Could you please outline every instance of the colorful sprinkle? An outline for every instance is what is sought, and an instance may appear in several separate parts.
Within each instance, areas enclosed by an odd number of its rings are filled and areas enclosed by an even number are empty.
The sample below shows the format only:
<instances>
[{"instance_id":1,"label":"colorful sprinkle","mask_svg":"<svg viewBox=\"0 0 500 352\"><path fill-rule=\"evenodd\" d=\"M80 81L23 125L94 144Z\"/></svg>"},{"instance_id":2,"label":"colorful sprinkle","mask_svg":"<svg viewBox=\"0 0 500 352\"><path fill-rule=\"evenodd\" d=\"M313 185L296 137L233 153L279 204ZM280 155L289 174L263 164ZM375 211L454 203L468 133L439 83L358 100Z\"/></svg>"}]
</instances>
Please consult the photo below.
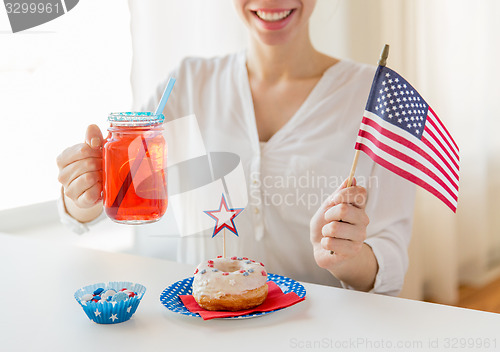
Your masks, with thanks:
<instances>
[{"instance_id":1,"label":"colorful sprinkle","mask_svg":"<svg viewBox=\"0 0 500 352\"><path fill-rule=\"evenodd\" d=\"M208 268L209 267L213 268L215 266L212 264L208 264Z\"/></svg>"},{"instance_id":2,"label":"colorful sprinkle","mask_svg":"<svg viewBox=\"0 0 500 352\"><path fill-rule=\"evenodd\" d=\"M241 258L244 260L248 260L250 258L245 257Z\"/></svg>"},{"instance_id":3,"label":"colorful sprinkle","mask_svg":"<svg viewBox=\"0 0 500 352\"><path fill-rule=\"evenodd\" d=\"M199 270L198 269L197 267L194 273L195 274L197 274Z\"/></svg>"},{"instance_id":4,"label":"colorful sprinkle","mask_svg":"<svg viewBox=\"0 0 500 352\"><path fill-rule=\"evenodd\" d=\"M243 269L238 272L243 273L246 271L244 270Z\"/></svg>"},{"instance_id":5,"label":"colorful sprinkle","mask_svg":"<svg viewBox=\"0 0 500 352\"><path fill-rule=\"evenodd\" d=\"M100 295L104 290L103 288L97 288L93 293L94 296Z\"/></svg>"},{"instance_id":6,"label":"colorful sprinkle","mask_svg":"<svg viewBox=\"0 0 500 352\"><path fill-rule=\"evenodd\" d=\"M244 258L241 257L237 257L237 260L242 260Z\"/></svg>"},{"instance_id":7,"label":"colorful sprinkle","mask_svg":"<svg viewBox=\"0 0 500 352\"><path fill-rule=\"evenodd\" d=\"M249 260L244 263L249 264L253 263Z\"/></svg>"},{"instance_id":8,"label":"colorful sprinkle","mask_svg":"<svg viewBox=\"0 0 500 352\"><path fill-rule=\"evenodd\" d=\"M222 258L222 255L218 255L220 256L217 256L217 258Z\"/></svg>"},{"instance_id":9,"label":"colorful sprinkle","mask_svg":"<svg viewBox=\"0 0 500 352\"><path fill-rule=\"evenodd\" d=\"M112 297L112 301L118 302L121 301L127 300L129 297L130 296L126 293L122 291L121 291L117 293Z\"/></svg>"},{"instance_id":10,"label":"colorful sprinkle","mask_svg":"<svg viewBox=\"0 0 500 352\"><path fill-rule=\"evenodd\" d=\"M248 269L249 274L250 273L253 273L254 271L254 269Z\"/></svg>"},{"instance_id":11,"label":"colorful sprinkle","mask_svg":"<svg viewBox=\"0 0 500 352\"><path fill-rule=\"evenodd\" d=\"M214 261L212 260L208 260L208 264L214 264Z\"/></svg>"},{"instance_id":12,"label":"colorful sprinkle","mask_svg":"<svg viewBox=\"0 0 500 352\"><path fill-rule=\"evenodd\" d=\"M112 296L117 293L115 292L117 291L112 290L114 289L110 289L101 294L101 297L105 299L107 299L107 298Z\"/></svg>"},{"instance_id":13,"label":"colorful sprinkle","mask_svg":"<svg viewBox=\"0 0 500 352\"><path fill-rule=\"evenodd\" d=\"M218 269L212 269L213 272L218 272Z\"/></svg>"},{"instance_id":14,"label":"colorful sprinkle","mask_svg":"<svg viewBox=\"0 0 500 352\"><path fill-rule=\"evenodd\" d=\"M85 301L91 301L93 299L93 295L91 294L86 294L82 296L82 300Z\"/></svg>"},{"instance_id":15,"label":"colorful sprinkle","mask_svg":"<svg viewBox=\"0 0 500 352\"><path fill-rule=\"evenodd\" d=\"M244 272L243 275L243 276L247 276L250 274L248 272Z\"/></svg>"},{"instance_id":16,"label":"colorful sprinkle","mask_svg":"<svg viewBox=\"0 0 500 352\"><path fill-rule=\"evenodd\" d=\"M234 256L229 259L233 260L237 260L237 258L238 257Z\"/></svg>"},{"instance_id":17,"label":"colorful sprinkle","mask_svg":"<svg viewBox=\"0 0 500 352\"><path fill-rule=\"evenodd\" d=\"M204 269L199 273L201 274L205 274L206 272L206 270Z\"/></svg>"},{"instance_id":18,"label":"colorful sprinkle","mask_svg":"<svg viewBox=\"0 0 500 352\"><path fill-rule=\"evenodd\" d=\"M230 274L228 272L224 272L223 271L222 275L226 276Z\"/></svg>"},{"instance_id":19,"label":"colorful sprinkle","mask_svg":"<svg viewBox=\"0 0 500 352\"><path fill-rule=\"evenodd\" d=\"M260 264L261 266L265 266L264 265L261 261Z\"/></svg>"},{"instance_id":20,"label":"colorful sprinkle","mask_svg":"<svg viewBox=\"0 0 500 352\"><path fill-rule=\"evenodd\" d=\"M261 272L262 276L267 276L267 275L266 271L262 270Z\"/></svg>"}]
</instances>

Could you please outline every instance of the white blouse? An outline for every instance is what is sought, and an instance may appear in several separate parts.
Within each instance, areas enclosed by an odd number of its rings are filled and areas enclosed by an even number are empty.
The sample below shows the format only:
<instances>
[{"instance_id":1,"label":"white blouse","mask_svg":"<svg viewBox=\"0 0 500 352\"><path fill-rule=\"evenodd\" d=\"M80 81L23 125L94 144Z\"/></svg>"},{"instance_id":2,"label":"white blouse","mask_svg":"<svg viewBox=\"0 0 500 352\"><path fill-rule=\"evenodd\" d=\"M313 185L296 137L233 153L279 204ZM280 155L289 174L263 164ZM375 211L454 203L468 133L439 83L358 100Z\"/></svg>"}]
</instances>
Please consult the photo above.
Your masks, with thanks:
<instances>
[{"instance_id":1,"label":"white blouse","mask_svg":"<svg viewBox=\"0 0 500 352\"><path fill-rule=\"evenodd\" d=\"M318 267L314 260L312 246L309 239L309 221L320 205L341 183L348 175L355 151L354 145L375 70L375 67L343 60L328 69L302 105L286 124L265 143L261 143L257 132L252 98L247 74L245 52L211 59L197 58L185 58L172 75L178 79L164 111L167 121L195 113L207 151L230 151L240 156L248 185L248 206L235 220L240 237L228 234L227 251L230 255L250 257L263 262L269 272L285 275L297 280L330 285L339 285L339 281L327 271ZM356 173L358 184L368 188L366 212L370 219L366 243L371 246L378 262L379 268L373 292L396 295L401 290L408 263L407 248L410 241L415 189L414 185L386 170L361 153ZM213 228L200 235L181 238L177 260L197 265L202 260L221 254L221 240L212 239ZM149 111L153 111L165 86L166 80L158 88L147 107Z\"/></svg>"}]
</instances>

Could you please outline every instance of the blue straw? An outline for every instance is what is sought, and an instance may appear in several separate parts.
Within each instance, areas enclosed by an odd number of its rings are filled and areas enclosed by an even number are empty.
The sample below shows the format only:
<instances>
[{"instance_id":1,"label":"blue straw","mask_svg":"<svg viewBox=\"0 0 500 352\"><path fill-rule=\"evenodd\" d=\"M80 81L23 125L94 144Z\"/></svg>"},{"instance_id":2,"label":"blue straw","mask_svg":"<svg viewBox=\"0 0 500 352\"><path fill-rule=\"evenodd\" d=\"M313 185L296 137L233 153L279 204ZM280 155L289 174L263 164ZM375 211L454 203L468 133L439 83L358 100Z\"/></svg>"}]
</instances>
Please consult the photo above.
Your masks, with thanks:
<instances>
[{"instance_id":1,"label":"blue straw","mask_svg":"<svg viewBox=\"0 0 500 352\"><path fill-rule=\"evenodd\" d=\"M175 78L170 77L170 78L164 91L158 106L155 112L155 115L158 115L162 113L164 109L170 94L172 90L176 80Z\"/></svg>"}]
</instances>

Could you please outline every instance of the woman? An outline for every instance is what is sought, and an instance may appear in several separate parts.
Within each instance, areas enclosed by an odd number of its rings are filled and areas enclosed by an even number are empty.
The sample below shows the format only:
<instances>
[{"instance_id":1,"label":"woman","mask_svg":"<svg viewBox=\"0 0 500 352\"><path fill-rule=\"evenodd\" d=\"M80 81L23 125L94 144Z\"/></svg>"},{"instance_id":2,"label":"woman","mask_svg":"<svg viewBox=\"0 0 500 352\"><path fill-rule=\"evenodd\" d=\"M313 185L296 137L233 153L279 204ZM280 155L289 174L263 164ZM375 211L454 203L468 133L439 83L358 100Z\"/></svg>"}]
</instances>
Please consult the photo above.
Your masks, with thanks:
<instances>
[{"instance_id":1,"label":"woman","mask_svg":"<svg viewBox=\"0 0 500 352\"><path fill-rule=\"evenodd\" d=\"M208 151L231 151L240 155L249 185L249 206L237 219L240 238L232 242L230 253L257 258L265 262L269 271L289 276L298 280L348 287L358 290L397 295L402 286L407 265L407 248L410 236L414 194L413 186L375 164L362 154L356 174L361 184L349 188L334 181L347 176L354 152L353 146L374 73L373 67L330 57L315 50L311 43L308 26L316 1L310 0L234 0L235 8L251 34L247 52L210 59L190 58L183 60L173 74L178 80L164 112L165 116L175 119L195 112ZM92 221L102 212L101 192L102 188L101 159L102 135L97 126L93 125L87 129L86 143L67 148L58 158L59 179L63 186L66 212L81 223ZM179 251L179 260L194 263L221 253L215 241L202 237L182 239ZM153 110L161 92L162 84L147 110Z\"/></svg>"}]
</instances>

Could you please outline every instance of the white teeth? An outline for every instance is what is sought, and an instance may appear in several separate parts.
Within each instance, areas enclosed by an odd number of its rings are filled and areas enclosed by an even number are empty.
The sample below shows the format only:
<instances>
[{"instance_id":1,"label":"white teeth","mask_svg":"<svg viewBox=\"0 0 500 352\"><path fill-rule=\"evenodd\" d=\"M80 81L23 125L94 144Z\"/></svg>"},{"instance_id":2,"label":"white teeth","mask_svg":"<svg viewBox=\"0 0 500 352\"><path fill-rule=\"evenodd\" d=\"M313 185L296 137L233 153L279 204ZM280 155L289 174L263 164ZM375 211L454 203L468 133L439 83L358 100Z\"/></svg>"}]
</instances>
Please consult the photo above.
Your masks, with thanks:
<instances>
[{"instance_id":1,"label":"white teeth","mask_svg":"<svg viewBox=\"0 0 500 352\"><path fill-rule=\"evenodd\" d=\"M263 20L272 22L281 20L287 17L292 11L293 10L287 10L289 11L276 12L272 12L256 11L257 16Z\"/></svg>"}]
</instances>

